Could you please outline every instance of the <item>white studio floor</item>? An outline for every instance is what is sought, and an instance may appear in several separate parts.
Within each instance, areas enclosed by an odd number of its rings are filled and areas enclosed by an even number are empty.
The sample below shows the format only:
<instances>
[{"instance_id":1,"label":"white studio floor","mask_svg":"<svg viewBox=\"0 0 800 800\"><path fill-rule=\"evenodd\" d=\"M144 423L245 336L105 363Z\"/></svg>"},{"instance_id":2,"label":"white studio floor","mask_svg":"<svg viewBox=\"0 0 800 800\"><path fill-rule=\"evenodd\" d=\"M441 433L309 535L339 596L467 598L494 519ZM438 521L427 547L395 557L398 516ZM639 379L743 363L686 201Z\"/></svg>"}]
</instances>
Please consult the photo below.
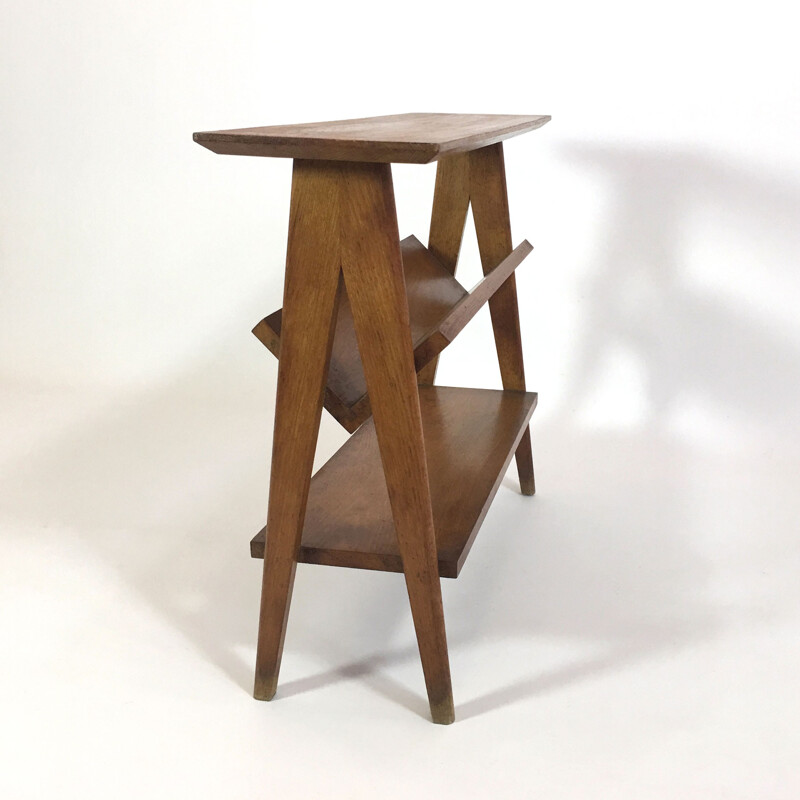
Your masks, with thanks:
<instances>
[{"instance_id":1,"label":"white studio floor","mask_svg":"<svg viewBox=\"0 0 800 800\"><path fill-rule=\"evenodd\" d=\"M8 390L3 394L0 517L0 798L433 798L759 798L796 800L800 793L800 624L798 455L789 443L739 449L687 443L656 428L603 432L545 420L533 429L539 493L533 500L519 496L512 464L458 581L443 581L457 719L449 728L430 724L405 589L400 575L299 566L278 696L271 704L250 698L261 565L249 559L248 542L264 516L271 416L261 397L203 402L194 387L175 385L129 398ZM326 418L318 458L325 459L344 435Z\"/></svg>"}]
</instances>

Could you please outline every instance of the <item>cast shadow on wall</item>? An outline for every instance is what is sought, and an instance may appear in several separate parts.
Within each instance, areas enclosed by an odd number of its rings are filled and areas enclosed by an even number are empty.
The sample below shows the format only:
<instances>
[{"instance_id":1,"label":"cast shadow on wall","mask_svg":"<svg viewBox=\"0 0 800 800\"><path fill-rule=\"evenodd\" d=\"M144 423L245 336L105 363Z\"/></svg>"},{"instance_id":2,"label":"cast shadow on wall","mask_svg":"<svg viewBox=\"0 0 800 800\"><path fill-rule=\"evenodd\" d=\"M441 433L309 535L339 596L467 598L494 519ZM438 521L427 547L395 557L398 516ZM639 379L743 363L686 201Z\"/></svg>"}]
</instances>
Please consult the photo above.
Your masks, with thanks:
<instances>
[{"instance_id":1,"label":"cast shadow on wall","mask_svg":"<svg viewBox=\"0 0 800 800\"><path fill-rule=\"evenodd\" d=\"M800 324L781 332L767 308L739 292L736 301L721 286L690 282L690 263L703 257L690 252L692 229L714 223L703 235L710 242L712 259L746 241L749 253L764 254L746 265L750 275L717 276L715 280L741 285L746 282L784 294L788 286L800 297L796 271L800 262L800 188L784 175L771 175L703 152L617 148L575 143L562 151L569 161L604 179L611 198L611 209L597 243L582 308L584 334L570 370L572 397L584 400L605 355L618 344L631 351L645 375L648 421L654 425L682 398L693 395L722 412L766 421L774 431L798 429L800 409L794 400L800 389Z\"/></svg>"}]
</instances>

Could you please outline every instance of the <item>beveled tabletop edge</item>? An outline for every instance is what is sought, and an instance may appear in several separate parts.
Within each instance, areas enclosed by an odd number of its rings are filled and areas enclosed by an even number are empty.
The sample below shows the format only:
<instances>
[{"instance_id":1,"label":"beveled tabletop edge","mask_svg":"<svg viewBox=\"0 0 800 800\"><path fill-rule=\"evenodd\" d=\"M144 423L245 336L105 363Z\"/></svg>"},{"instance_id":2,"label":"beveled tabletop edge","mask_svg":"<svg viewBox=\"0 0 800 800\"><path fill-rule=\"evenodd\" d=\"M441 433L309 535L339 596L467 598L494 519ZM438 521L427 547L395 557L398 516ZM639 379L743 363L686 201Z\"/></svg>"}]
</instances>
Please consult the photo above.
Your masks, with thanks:
<instances>
[{"instance_id":1,"label":"beveled tabletop edge","mask_svg":"<svg viewBox=\"0 0 800 800\"><path fill-rule=\"evenodd\" d=\"M303 137L268 133L273 129L282 129L293 126L282 125L197 132L193 133L193 141L218 154L352 161L395 163L433 163L443 156L478 149L541 127L552 119L550 115L529 115L516 124L509 124L497 131L472 134L438 142L355 139L338 139L330 137ZM357 118L352 120L333 120L328 122L357 122L375 118ZM302 123L300 127L327 123Z\"/></svg>"},{"instance_id":2,"label":"beveled tabletop edge","mask_svg":"<svg viewBox=\"0 0 800 800\"><path fill-rule=\"evenodd\" d=\"M453 139L448 142L441 143L438 148L437 157L456 153L465 152L478 148L472 143L479 142L479 147L484 147L529 131L535 130L541 127L553 118L549 115L539 115L536 120L512 126L495 136L488 138L477 134L471 137Z\"/></svg>"}]
</instances>

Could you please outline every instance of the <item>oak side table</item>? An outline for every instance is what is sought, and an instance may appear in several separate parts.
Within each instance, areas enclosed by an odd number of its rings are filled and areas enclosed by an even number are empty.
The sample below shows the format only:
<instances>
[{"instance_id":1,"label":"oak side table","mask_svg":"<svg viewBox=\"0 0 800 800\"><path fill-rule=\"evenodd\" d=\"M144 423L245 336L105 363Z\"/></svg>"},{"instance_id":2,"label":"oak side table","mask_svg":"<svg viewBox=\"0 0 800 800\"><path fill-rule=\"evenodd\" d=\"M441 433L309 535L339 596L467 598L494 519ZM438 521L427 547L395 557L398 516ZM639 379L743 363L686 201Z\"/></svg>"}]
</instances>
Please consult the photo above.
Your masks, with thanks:
<instances>
[{"instance_id":1,"label":"oak side table","mask_svg":"<svg viewBox=\"0 0 800 800\"><path fill-rule=\"evenodd\" d=\"M502 140L545 125L550 116L433 114L418 113L329 122L194 133L194 141L219 154L294 158L283 307L257 324L253 332L279 360L267 526L251 541L251 556L264 559L254 696L267 701L275 694L297 562L404 572L433 722L447 724L455 719L439 577L456 578L514 453L523 495L535 492L529 425L538 395L526 392L514 270L532 249L527 241L512 249ZM438 355L488 301L504 390L439 387L434 382ZM399 241L390 163L426 163L438 161L428 247L412 236ZM468 293L454 277L469 204L473 212L484 276ZM323 405L353 436L312 478L312 465Z\"/></svg>"}]
</instances>

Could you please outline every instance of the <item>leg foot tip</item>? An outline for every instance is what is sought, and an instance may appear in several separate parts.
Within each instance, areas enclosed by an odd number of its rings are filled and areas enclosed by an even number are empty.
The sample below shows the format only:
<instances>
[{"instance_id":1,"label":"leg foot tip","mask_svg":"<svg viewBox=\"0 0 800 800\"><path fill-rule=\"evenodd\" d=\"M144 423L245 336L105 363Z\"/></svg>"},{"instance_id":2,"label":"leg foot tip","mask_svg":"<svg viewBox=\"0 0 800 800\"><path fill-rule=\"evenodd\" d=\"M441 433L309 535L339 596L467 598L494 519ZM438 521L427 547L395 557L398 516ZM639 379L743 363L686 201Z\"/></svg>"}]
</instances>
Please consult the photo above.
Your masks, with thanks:
<instances>
[{"instance_id":1,"label":"leg foot tip","mask_svg":"<svg viewBox=\"0 0 800 800\"><path fill-rule=\"evenodd\" d=\"M262 684L257 682L254 688L253 696L256 700L263 701L271 701L275 695L277 687L273 684Z\"/></svg>"},{"instance_id":2,"label":"leg foot tip","mask_svg":"<svg viewBox=\"0 0 800 800\"><path fill-rule=\"evenodd\" d=\"M452 724L455 720L454 707L452 701L439 704L431 704L431 716L432 720L435 724L444 725Z\"/></svg>"}]
</instances>

